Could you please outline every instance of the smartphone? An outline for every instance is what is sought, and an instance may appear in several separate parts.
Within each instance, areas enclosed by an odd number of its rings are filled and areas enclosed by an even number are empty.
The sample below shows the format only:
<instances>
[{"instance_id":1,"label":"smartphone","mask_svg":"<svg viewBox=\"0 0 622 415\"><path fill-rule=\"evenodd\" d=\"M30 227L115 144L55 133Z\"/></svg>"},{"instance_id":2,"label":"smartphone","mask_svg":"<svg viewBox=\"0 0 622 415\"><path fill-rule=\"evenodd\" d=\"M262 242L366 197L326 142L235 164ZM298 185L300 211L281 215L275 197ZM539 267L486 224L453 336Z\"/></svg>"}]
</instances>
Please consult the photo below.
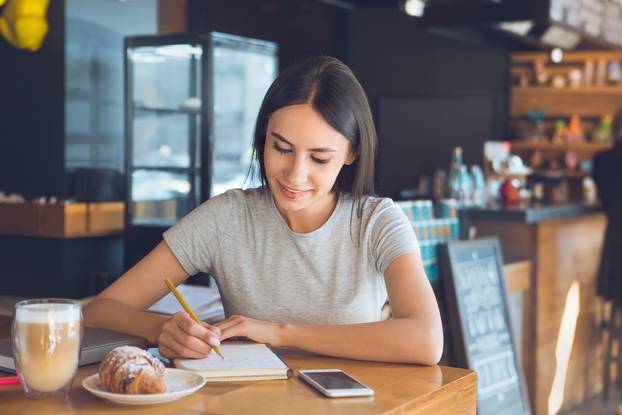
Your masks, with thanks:
<instances>
[{"instance_id":1,"label":"smartphone","mask_svg":"<svg viewBox=\"0 0 622 415\"><path fill-rule=\"evenodd\" d=\"M323 394L328 397L342 397L365 396L373 396L374 391L370 388L358 381L341 370L337 369L323 369L321 370L300 370L298 376Z\"/></svg>"}]
</instances>

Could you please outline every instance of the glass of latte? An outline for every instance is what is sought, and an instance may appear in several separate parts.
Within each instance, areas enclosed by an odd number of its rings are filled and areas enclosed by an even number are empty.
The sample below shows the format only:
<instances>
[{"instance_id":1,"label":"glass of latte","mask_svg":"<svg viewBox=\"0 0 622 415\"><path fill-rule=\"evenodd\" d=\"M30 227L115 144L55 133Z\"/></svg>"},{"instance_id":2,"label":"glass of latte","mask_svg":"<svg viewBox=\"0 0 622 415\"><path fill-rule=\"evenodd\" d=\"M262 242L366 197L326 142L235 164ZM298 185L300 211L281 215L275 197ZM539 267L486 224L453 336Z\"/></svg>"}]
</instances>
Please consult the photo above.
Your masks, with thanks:
<instances>
[{"instance_id":1,"label":"glass of latte","mask_svg":"<svg viewBox=\"0 0 622 415\"><path fill-rule=\"evenodd\" d=\"M23 301L15 304L15 317L12 329L12 344L17 372L26 395L31 396L67 395L77 370L80 352L83 329L81 306L79 302L62 299L36 299Z\"/></svg>"}]
</instances>

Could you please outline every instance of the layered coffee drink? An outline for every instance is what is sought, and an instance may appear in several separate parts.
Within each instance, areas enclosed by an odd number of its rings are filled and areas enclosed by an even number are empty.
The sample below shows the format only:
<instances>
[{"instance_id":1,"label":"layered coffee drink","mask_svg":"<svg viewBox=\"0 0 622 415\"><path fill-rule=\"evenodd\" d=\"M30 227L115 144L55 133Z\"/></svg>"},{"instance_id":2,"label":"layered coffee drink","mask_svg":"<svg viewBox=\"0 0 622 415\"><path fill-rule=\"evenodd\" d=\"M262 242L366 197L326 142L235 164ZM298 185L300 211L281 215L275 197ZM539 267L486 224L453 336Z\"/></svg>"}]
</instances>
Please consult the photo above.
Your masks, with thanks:
<instances>
[{"instance_id":1,"label":"layered coffee drink","mask_svg":"<svg viewBox=\"0 0 622 415\"><path fill-rule=\"evenodd\" d=\"M77 371L82 333L82 316L80 304L70 300L53 300L30 300L21 302L16 305L16 312L13 327L13 350L17 370L26 394L48 394L56 392L67 392Z\"/></svg>"}]
</instances>

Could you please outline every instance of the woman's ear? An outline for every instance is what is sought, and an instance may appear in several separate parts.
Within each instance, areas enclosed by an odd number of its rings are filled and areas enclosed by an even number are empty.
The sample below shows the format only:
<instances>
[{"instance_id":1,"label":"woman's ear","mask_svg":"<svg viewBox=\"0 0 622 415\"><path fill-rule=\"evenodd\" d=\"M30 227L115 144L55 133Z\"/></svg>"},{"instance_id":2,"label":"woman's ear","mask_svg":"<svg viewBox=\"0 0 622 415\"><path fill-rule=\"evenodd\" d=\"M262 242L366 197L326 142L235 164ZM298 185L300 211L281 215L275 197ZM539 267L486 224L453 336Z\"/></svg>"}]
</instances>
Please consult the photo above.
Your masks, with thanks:
<instances>
[{"instance_id":1,"label":"woman's ear","mask_svg":"<svg viewBox=\"0 0 622 415\"><path fill-rule=\"evenodd\" d=\"M354 162L356 158L356 154L354 152L350 151L349 152L348 156L344 164L346 165L350 165Z\"/></svg>"}]
</instances>

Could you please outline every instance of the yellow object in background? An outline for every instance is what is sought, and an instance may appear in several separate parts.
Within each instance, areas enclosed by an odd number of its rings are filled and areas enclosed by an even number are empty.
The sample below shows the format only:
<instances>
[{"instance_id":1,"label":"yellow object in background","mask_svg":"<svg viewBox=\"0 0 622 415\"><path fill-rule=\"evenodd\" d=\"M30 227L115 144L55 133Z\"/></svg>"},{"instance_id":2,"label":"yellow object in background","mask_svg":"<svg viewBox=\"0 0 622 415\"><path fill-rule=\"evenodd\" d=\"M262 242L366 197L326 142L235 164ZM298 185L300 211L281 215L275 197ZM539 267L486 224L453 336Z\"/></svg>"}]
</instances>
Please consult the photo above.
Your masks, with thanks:
<instances>
[{"instance_id":1,"label":"yellow object in background","mask_svg":"<svg viewBox=\"0 0 622 415\"><path fill-rule=\"evenodd\" d=\"M0 33L13 47L35 51L39 49L48 31L48 26L46 18L46 14L48 5L48 0L0 0L0 6L5 4L0 17Z\"/></svg>"}]
</instances>

